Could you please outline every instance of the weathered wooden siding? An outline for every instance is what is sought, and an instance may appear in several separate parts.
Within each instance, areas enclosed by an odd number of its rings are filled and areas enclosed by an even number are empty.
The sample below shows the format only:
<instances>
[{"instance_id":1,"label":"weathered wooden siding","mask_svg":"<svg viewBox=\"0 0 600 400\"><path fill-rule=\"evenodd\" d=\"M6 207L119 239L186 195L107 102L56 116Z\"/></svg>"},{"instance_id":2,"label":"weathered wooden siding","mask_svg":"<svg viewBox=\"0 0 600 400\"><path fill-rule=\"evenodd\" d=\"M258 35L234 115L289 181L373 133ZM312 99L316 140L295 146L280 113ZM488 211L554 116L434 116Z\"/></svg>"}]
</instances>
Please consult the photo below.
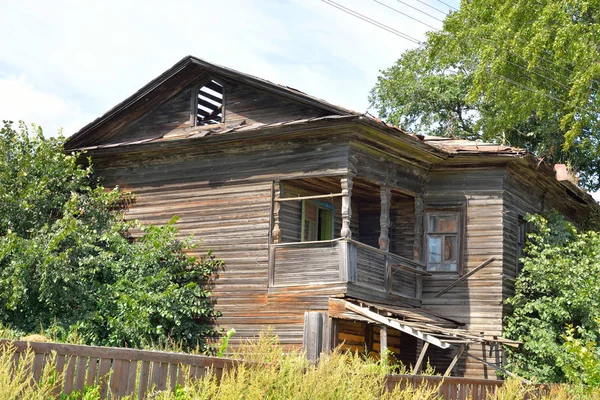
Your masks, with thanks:
<instances>
[{"instance_id":1,"label":"weathered wooden siding","mask_svg":"<svg viewBox=\"0 0 600 400\"><path fill-rule=\"evenodd\" d=\"M366 248L358 245L356 249L357 265L357 279L356 283L359 285L371 287L376 290L385 290L385 255L376 252L370 251Z\"/></svg>"},{"instance_id":2,"label":"weathered wooden siding","mask_svg":"<svg viewBox=\"0 0 600 400\"><path fill-rule=\"evenodd\" d=\"M465 329L490 335L500 335L502 330L502 310L503 222L503 185L505 173L503 167L450 169L432 172L425 194L425 208L448 207L463 207L463 220L465 225L462 249L462 273L466 274L488 259L493 256L496 260L448 292L438 297L433 296L458 278L459 274L434 273L432 277L425 277L423 287L423 307L439 314L465 323ZM480 363L469 358L463 359L459 366L460 373L473 377L493 376L494 372ZM450 356L447 352L440 354L431 348L429 356L441 365L449 364ZM473 346L469 351L481 357L483 350Z\"/></svg>"},{"instance_id":3,"label":"weathered wooden siding","mask_svg":"<svg viewBox=\"0 0 600 400\"><path fill-rule=\"evenodd\" d=\"M275 286L288 285L303 285L334 282L340 282L339 268L340 264L339 246L326 242L322 245L300 246L274 246L275 257L274 258L275 264L273 281Z\"/></svg>"},{"instance_id":4,"label":"weathered wooden siding","mask_svg":"<svg viewBox=\"0 0 600 400\"><path fill-rule=\"evenodd\" d=\"M201 241L198 254L210 250L227 264L219 274L213 290L216 308L224 314L217 322L224 328L235 327L238 333L233 342L256 335L263 327L273 326L284 344L302 345L303 313L308 309L328 310L327 297L344 292L340 285L315 287L314 291L287 289L277 293L268 293L268 246L271 212L271 186L274 178L292 178L315 175L341 175L346 171L348 159L346 147L340 143L305 140L270 144L267 152L264 145L239 147L230 145L196 146L192 143L185 149L150 153L100 152L92 153L97 172L107 187L117 185L136 194L136 200L127 217L140 219L144 223L164 224L174 215L178 215L181 238L192 234Z\"/></svg>"},{"instance_id":5,"label":"weathered wooden siding","mask_svg":"<svg viewBox=\"0 0 600 400\"><path fill-rule=\"evenodd\" d=\"M242 124L265 124L324 116L327 112L275 96L259 89L254 88L214 75L213 79L218 81L224 86L224 125L231 126ZM189 85L173 96L154 108L151 112L125 126L117 133L103 140L102 143L111 143L128 142L143 139L164 136L175 136L192 132L199 129L192 126L190 116L192 112L192 93L199 83L206 79L204 74L198 74L199 80Z\"/></svg>"},{"instance_id":6,"label":"weathered wooden siding","mask_svg":"<svg viewBox=\"0 0 600 400\"><path fill-rule=\"evenodd\" d=\"M225 123L228 125L236 125L244 122L249 124L258 123L267 124L277 122L323 116L329 114L328 112L297 103L269 94L257 89L228 80L220 80L224 86L225 112Z\"/></svg>"}]
</instances>

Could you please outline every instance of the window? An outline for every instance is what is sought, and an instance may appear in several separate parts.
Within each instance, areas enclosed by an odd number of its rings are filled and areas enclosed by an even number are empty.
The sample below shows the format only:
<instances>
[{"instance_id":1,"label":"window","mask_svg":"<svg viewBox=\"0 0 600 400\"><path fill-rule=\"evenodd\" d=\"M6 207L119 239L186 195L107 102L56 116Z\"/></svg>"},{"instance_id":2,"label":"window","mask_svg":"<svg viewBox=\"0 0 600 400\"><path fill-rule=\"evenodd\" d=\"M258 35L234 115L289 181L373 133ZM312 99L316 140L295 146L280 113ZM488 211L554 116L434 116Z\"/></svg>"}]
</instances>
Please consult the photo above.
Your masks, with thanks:
<instances>
[{"instance_id":1,"label":"window","mask_svg":"<svg viewBox=\"0 0 600 400\"><path fill-rule=\"evenodd\" d=\"M311 200L302 200L302 216L301 241L312 241L333 240L333 234L335 209L333 204Z\"/></svg>"},{"instance_id":2,"label":"window","mask_svg":"<svg viewBox=\"0 0 600 400\"><path fill-rule=\"evenodd\" d=\"M223 122L223 86L215 80L211 80L206 84L196 89L193 101L195 105L194 106L195 119L194 126L202 126L206 125L219 124Z\"/></svg>"},{"instance_id":3,"label":"window","mask_svg":"<svg viewBox=\"0 0 600 400\"><path fill-rule=\"evenodd\" d=\"M455 211L426 212L426 229L427 267L428 271L458 272L460 242L460 213Z\"/></svg>"},{"instance_id":4,"label":"window","mask_svg":"<svg viewBox=\"0 0 600 400\"><path fill-rule=\"evenodd\" d=\"M522 269L523 265L521 258L526 255L525 248L527 240L527 236L530 231L529 223L525 219L523 216L518 216L517 225L517 231L516 238L517 242L516 257L517 255L516 264L516 274L517 276Z\"/></svg>"}]
</instances>

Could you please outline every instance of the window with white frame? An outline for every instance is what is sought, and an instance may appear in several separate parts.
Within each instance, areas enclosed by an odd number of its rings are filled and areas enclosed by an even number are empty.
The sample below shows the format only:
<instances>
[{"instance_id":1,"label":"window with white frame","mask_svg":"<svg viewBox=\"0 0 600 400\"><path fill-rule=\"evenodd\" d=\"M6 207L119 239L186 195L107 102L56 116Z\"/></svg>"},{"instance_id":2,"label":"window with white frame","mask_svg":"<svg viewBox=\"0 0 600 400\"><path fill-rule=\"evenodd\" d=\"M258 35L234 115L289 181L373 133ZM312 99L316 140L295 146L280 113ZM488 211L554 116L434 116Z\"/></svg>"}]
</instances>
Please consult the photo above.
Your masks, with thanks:
<instances>
[{"instance_id":1,"label":"window with white frame","mask_svg":"<svg viewBox=\"0 0 600 400\"><path fill-rule=\"evenodd\" d=\"M428 271L443 272L458 272L460 260L460 245L461 239L460 212L456 211L430 211L426 213L426 262Z\"/></svg>"}]
</instances>

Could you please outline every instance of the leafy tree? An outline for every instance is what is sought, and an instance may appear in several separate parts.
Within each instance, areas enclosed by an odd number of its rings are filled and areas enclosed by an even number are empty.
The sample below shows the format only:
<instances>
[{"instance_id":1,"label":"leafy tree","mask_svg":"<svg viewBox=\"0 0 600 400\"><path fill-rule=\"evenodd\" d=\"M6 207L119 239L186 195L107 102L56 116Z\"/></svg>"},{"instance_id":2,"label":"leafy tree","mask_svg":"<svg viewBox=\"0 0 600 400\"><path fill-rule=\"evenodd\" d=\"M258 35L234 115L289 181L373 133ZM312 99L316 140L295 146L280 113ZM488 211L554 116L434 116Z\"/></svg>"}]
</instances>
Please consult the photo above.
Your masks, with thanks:
<instances>
[{"instance_id":1,"label":"leafy tree","mask_svg":"<svg viewBox=\"0 0 600 400\"><path fill-rule=\"evenodd\" d=\"M460 9L446 17L442 31L429 33L428 40L417 49L405 52L394 66L382 72L370 96L371 106L389 123L422 133L499 142L526 148L553 163L567 163L580 174L583 184L591 189L600 188L600 132L598 91L600 87L600 2L592 0L551 0L529 1L482 0L462 2Z\"/></svg>"},{"instance_id":2,"label":"leafy tree","mask_svg":"<svg viewBox=\"0 0 600 400\"><path fill-rule=\"evenodd\" d=\"M150 342L157 344L172 340L181 341L184 347L199 345L206 349L205 337L216 334L212 322L219 315L213 310L207 287L209 278L223 263L209 254L201 259L185 254L193 245L191 238L183 241L177 240L176 217L166 226L143 226L139 222L124 220L124 210L133 197L117 189L107 190L94 179L91 166L83 167L77 162L81 154L65 154L62 149L63 137L45 139L40 128L35 128L31 133L22 123L19 130L13 129L10 122L5 122L0 132L0 322L24 333L40 331L40 327L54 326L65 335L75 332L88 344L139 347ZM133 229L142 232L135 241L129 233Z\"/></svg>"},{"instance_id":3,"label":"leafy tree","mask_svg":"<svg viewBox=\"0 0 600 400\"><path fill-rule=\"evenodd\" d=\"M530 217L536 232L530 235L522 270L516 282L514 296L508 302L512 309L512 314L506 318L505 335L511 339L523 341L524 345L519 350L507 349L508 368L520 375L530 378L534 377L543 382L556 382L573 381L574 370L583 361L578 359L576 345L581 343L598 348L600 343L599 327L600 315L600 232L577 232L573 226L557 214L552 214L546 218L539 216ZM582 364L581 369L589 367Z\"/></svg>"}]
</instances>

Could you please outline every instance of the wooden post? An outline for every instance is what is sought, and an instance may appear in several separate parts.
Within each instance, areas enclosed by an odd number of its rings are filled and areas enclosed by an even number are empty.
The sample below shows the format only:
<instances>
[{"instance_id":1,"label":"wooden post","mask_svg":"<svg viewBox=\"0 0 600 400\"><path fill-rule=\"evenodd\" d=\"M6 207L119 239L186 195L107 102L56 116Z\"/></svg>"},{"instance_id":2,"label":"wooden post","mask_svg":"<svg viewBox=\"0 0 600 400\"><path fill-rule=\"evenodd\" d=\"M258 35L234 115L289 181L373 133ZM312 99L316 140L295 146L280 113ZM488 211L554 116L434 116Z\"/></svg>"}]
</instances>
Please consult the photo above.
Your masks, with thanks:
<instances>
[{"instance_id":1,"label":"wooden post","mask_svg":"<svg viewBox=\"0 0 600 400\"><path fill-rule=\"evenodd\" d=\"M421 352L417 361L414 367L413 371L413 375L416 375L420 369L426 352L428 348L429 344L429 342L424 342L423 345Z\"/></svg>"},{"instance_id":2,"label":"wooden post","mask_svg":"<svg viewBox=\"0 0 600 400\"><path fill-rule=\"evenodd\" d=\"M304 317L303 349L306 353L308 360L313 362L317 361L322 351L327 351L331 349L331 327L329 317L327 312L305 312Z\"/></svg>"},{"instance_id":3,"label":"wooden post","mask_svg":"<svg viewBox=\"0 0 600 400\"><path fill-rule=\"evenodd\" d=\"M380 235L378 240L379 248L387 252L389 251L390 245L389 233L390 219L391 188L384 186L383 185L380 190L381 207L380 208ZM385 265L384 288L385 292L390 292L392 288L391 281L392 280L391 265L387 256L385 256Z\"/></svg>"},{"instance_id":4,"label":"wooden post","mask_svg":"<svg viewBox=\"0 0 600 400\"><path fill-rule=\"evenodd\" d=\"M342 197L342 207L341 211L342 219L341 238L352 239L352 234L350 226L352 213L351 204L351 199L353 183L352 179L355 174L349 173L347 176L341 179Z\"/></svg>"},{"instance_id":5,"label":"wooden post","mask_svg":"<svg viewBox=\"0 0 600 400\"><path fill-rule=\"evenodd\" d=\"M414 237L413 254L414 260L418 262L422 262L423 260L422 247L423 249L424 217L424 213L423 196L418 196L414 198L415 216L415 222Z\"/></svg>"},{"instance_id":6,"label":"wooden post","mask_svg":"<svg viewBox=\"0 0 600 400\"><path fill-rule=\"evenodd\" d=\"M387 326L385 325L380 325L380 349L381 359L383 360L387 356L386 352L387 352L388 345L387 334Z\"/></svg>"},{"instance_id":7,"label":"wooden post","mask_svg":"<svg viewBox=\"0 0 600 400\"><path fill-rule=\"evenodd\" d=\"M456 364L460 357L464 351L466 347L464 344L460 346L456 354L451 363L447 369L444 375L445 376L450 376L452 370Z\"/></svg>"},{"instance_id":8,"label":"wooden post","mask_svg":"<svg viewBox=\"0 0 600 400\"><path fill-rule=\"evenodd\" d=\"M278 200L281 196L281 185L279 181L274 182L273 191L273 197L274 195L273 202L274 202L273 207L273 227L271 236L273 243L281 243L280 216L280 210L281 204Z\"/></svg>"},{"instance_id":9,"label":"wooden post","mask_svg":"<svg viewBox=\"0 0 600 400\"><path fill-rule=\"evenodd\" d=\"M380 190L381 207L380 212L380 234L378 242L380 250L389 251L390 245L389 233L390 219L391 188L383 186Z\"/></svg>"}]
</instances>

